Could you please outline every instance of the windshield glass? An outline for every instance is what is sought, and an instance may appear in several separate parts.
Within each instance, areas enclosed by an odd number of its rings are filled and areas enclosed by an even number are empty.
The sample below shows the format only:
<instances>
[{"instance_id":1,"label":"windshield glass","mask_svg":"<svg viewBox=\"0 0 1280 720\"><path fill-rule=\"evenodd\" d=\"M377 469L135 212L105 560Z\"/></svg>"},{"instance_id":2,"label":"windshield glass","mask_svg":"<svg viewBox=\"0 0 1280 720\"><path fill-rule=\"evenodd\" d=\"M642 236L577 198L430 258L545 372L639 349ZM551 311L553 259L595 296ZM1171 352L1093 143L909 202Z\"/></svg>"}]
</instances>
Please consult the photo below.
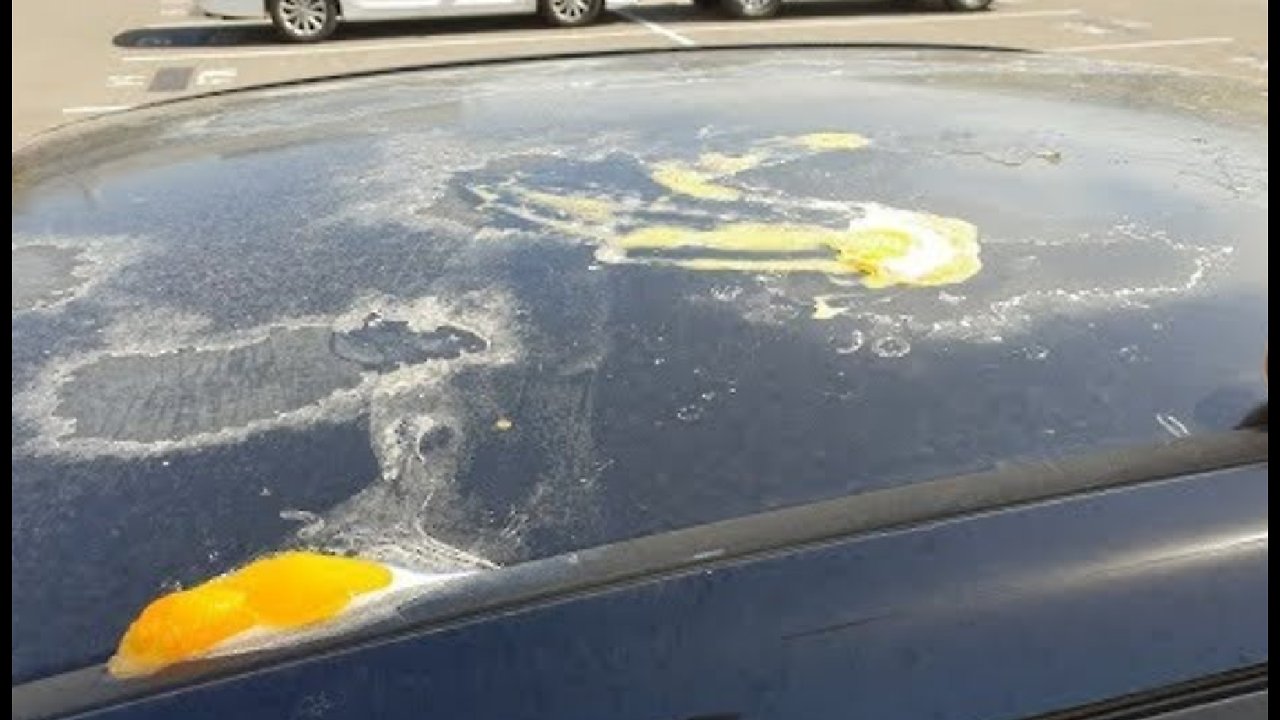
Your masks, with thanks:
<instances>
[{"instance_id":1,"label":"windshield glass","mask_svg":"<svg viewBox=\"0 0 1280 720\"><path fill-rule=\"evenodd\" d=\"M1233 79L1099 63L1080 50L1058 55L932 49L758 48L468 65L238 93L113 114L134 100L103 100L65 115L111 115L39 140L13 157L13 673L16 680L106 659L136 611L157 596L289 547L350 554L427 574L482 570L772 509L993 467L1231 428L1265 400L1267 174L1265 68L1223 60ZM267 21L199 21L180 26L123 25L114 39L111 96L149 100L398 64L518 55L546 35L512 20L435 20L446 36L414 41L415 24L344 25L325 45L280 45ZM551 33L546 51L685 46L738 35L664 7L637 7L607 25ZM1004 22L1049 22L1056 35L1137 34L1073 9L1010 12ZM15 146L49 122L47 101L19 100L19 39L15 37ZM807 4L770 39L841 23ZM917 30L977 44L985 36L950 21ZM863 29L895 14L848 8Z\"/></svg>"}]
</instances>

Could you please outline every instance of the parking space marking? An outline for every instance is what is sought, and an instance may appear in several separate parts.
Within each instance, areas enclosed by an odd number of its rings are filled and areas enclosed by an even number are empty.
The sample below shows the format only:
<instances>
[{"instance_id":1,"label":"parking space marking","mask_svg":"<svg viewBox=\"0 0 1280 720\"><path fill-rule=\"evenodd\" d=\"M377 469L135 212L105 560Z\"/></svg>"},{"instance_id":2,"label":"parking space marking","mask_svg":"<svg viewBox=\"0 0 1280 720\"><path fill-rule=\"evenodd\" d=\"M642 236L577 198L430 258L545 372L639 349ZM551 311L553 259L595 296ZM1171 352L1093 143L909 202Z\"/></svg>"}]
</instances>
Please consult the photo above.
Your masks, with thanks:
<instances>
[{"instance_id":1,"label":"parking space marking","mask_svg":"<svg viewBox=\"0 0 1280 720\"><path fill-rule=\"evenodd\" d=\"M683 46L690 47L697 45L694 41L657 23L651 21L639 16L628 10L614 9L613 12L618 15L643 26L652 32Z\"/></svg>"},{"instance_id":2,"label":"parking space marking","mask_svg":"<svg viewBox=\"0 0 1280 720\"><path fill-rule=\"evenodd\" d=\"M197 75L194 84L198 87L209 87L225 85L234 82L237 76L237 70L234 68L217 68L200 71Z\"/></svg>"},{"instance_id":3,"label":"parking space marking","mask_svg":"<svg viewBox=\"0 0 1280 720\"><path fill-rule=\"evenodd\" d=\"M105 114L127 110L134 106L124 105L115 105L111 106L82 106L62 108L61 112L65 115L100 114Z\"/></svg>"},{"instance_id":4,"label":"parking space marking","mask_svg":"<svg viewBox=\"0 0 1280 720\"><path fill-rule=\"evenodd\" d=\"M145 82L145 75L109 75L106 80L106 87L114 88L141 87Z\"/></svg>"},{"instance_id":5,"label":"parking space marking","mask_svg":"<svg viewBox=\"0 0 1280 720\"><path fill-rule=\"evenodd\" d=\"M347 46L333 46L227 51L126 55L120 61L135 63L212 60L223 60L265 57L298 56L311 56L319 54L352 54L434 48L497 45L512 43L547 43L549 39L568 40L584 40L627 37L634 38L647 36L651 33L643 29L625 31L584 33L579 35L564 32L550 37L546 31L534 35L485 38L471 38L376 44L363 44Z\"/></svg>"},{"instance_id":6,"label":"parking space marking","mask_svg":"<svg viewBox=\"0 0 1280 720\"><path fill-rule=\"evenodd\" d=\"M1228 37L1200 37L1166 40L1142 41L1133 42L1076 46L1057 48L1053 52L1066 53L1081 53L1171 47L1220 44L1234 43L1234 38Z\"/></svg>"},{"instance_id":7,"label":"parking space marking","mask_svg":"<svg viewBox=\"0 0 1280 720\"><path fill-rule=\"evenodd\" d=\"M1268 59L1264 56L1248 54L1240 56L1234 56L1230 58L1230 62L1247 66L1252 69L1264 72L1268 72Z\"/></svg>"}]
</instances>

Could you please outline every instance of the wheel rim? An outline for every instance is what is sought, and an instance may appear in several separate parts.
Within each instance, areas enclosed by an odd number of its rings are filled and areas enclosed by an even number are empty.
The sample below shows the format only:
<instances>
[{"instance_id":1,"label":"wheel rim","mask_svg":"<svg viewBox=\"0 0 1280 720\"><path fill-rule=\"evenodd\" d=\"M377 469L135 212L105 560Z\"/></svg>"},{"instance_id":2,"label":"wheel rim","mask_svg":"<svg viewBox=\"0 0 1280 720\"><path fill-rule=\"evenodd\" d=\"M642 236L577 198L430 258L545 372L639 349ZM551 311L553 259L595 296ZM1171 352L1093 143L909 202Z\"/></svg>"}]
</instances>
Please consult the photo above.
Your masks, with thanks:
<instances>
[{"instance_id":1,"label":"wheel rim","mask_svg":"<svg viewBox=\"0 0 1280 720\"><path fill-rule=\"evenodd\" d=\"M568 21L577 21L588 15L591 8L591 0L550 0L550 7L553 13L557 18Z\"/></svg>"},{"instance_id":2,"label":"wheel rim","mask_svg":"<svg viewBox=\"0 0 1280 720\"><path fill-rule=\"evenodd\" d=\"M329 19L329 8L326 0L280 0L278 10L281 22L290 32L299 36L313 36L319 34L325 27Z\"/></svg>"},{"instance_id":3,"label":"wheel rim","mask_svg":"<svg viewBox=\"0 0 1280 720\"><path fill-rule=\"evenodd\" d=\"M765 11L771 3L771 0L740 0L744 12L748 14L757 14Z\"/></svg>"}]
</instances>

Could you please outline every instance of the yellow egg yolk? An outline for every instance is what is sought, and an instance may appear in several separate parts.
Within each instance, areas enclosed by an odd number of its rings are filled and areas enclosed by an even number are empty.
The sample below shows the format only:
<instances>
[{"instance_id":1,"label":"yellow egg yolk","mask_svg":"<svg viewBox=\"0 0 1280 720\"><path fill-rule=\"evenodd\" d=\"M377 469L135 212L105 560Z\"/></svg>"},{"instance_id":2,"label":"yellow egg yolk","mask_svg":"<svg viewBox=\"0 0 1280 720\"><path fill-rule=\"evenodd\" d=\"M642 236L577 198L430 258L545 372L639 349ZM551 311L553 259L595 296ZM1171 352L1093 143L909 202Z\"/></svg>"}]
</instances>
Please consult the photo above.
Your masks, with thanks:
<instances>
[{"instance_id":1,"label":"yellow egg yolk","mask_svg":"<svg viewBox=\"0 0 1280 720\"><path fill-rule=\"evenodd\" d=\"M650 225L612 239L597 256L608 262L633 262L671 265L699 271L736 271L788 273L857 274L866 286L876 288L895 285L928 286L958 283L971 277L981 269L976 227L962 220L874 206L869 212L869 217L846 229L800 224L739 222L703 229L669 225ZM661 255L666 251L714 250L715 255Z\"/></svg>"},{"instance_id":2,"label":"yellow egg yolk","mask_svg":"<svg viewBox=\"0 0 1280 720\"><path fill-rule=\"evenodd\" d=\"M128 628L107 668L115 677L132 677L149 674L180 661L202 657L236 635L252 629L285 630L304 627L332 619L344 610L355 597L388 587L392 581L391 570L375 562L306 552L286 552L255 561L237 571L213 579L191 589L165 595L148 605Z\"/></svg>"}]
</instances>

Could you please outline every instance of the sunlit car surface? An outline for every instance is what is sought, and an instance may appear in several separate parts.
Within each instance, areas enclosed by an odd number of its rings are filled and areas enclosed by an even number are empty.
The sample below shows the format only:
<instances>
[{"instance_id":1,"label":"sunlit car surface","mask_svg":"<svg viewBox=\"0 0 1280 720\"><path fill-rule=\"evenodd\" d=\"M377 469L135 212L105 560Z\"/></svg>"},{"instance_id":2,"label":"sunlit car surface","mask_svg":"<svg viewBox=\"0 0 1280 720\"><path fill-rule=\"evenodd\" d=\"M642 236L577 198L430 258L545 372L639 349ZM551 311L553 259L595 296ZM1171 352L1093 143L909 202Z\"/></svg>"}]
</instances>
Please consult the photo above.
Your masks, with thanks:
<instances>
[{"instance_id":1,"label":"sunlit car surface","mask_svg":"<svg viewBox=\"0 0 1280 720\"><path fill-rule=\"evenodd\" d=\"M225 18L259 18L267 15L282 38L297 42L314 42L330 37L340 22L362 22L442 17L460 17L536 13L552 26L583 26L594 22L607 5L604 0L205 0L197 0L200 10L208 15ZM720 9L735 17L760 18L774 16L781 8L783 0L694 0L695 4L706 9ZM943 8L968 11L986 9L992 0L944 0ZM632 4L619 1L615 5Z\"/></svg>"},{"instance_id":2,"label":"sunlit car surface","mask_svg":"<svg viewBox=\"0 0 1280 720\"><path fill-rule=\"evenodd\" d=\"M1264 718L1267 700L1268 458L1264 358L1267 329L1267 102L1255 87L1181 73L1019 53L794 49L679 52L451 68L242 92L137 110L56 133L13 156L12 451L12 716L131 718L363 717L728 719L783 718ZM288 595L291 586L381 596L382 612ZM333 563L288 550L358 558Z\"/></svg>"}]
</instances>

